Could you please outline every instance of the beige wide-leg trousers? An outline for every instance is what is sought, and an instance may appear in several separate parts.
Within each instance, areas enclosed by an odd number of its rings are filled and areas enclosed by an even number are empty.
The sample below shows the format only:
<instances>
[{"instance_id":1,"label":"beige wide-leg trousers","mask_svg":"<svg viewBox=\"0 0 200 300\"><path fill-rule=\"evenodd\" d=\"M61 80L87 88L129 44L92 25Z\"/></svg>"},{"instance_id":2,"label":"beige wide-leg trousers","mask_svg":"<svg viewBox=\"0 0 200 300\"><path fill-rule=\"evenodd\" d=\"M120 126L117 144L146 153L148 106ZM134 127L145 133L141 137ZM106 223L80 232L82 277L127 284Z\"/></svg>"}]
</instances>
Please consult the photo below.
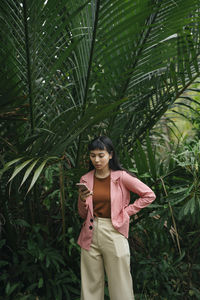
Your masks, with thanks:
<instances>
[{"instance_id":1,"label":"beige wide-leg trousers","mask_svg":"<svg viewBox=\"0 0 200 300\"><path fill-rule=\"evenodd\" d=\"M130 270L130 254L128 240L112 226L111 219L105 218L95 218L94 223L93 239L90 250L81 249L81 300L104 300L104 267L107 275L110 300L134 300L132 281Z\"/></svg>"}]
</instances>

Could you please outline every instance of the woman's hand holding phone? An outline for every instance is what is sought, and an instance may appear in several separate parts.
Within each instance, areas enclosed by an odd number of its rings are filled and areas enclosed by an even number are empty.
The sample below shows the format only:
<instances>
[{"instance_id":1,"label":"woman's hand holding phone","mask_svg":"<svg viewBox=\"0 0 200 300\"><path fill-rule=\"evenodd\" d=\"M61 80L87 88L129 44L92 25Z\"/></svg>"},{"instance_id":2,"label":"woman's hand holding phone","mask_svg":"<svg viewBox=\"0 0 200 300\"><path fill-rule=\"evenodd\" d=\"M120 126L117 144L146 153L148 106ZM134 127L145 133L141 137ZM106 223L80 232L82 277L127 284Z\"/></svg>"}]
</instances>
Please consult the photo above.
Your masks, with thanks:
<instances>
[{"instance_id":1,"label":"woman's hand holding phone","mask_svg":"<svg viewBox=\"0 0 200 300\"><path fill-rule=\"evenodd\" d=\"M84 183L77 183L76 185L78 186L79 190L79 194L81 201L86 202L86 198L92 194L92 193Z\"/></svg>"}]
</instances>

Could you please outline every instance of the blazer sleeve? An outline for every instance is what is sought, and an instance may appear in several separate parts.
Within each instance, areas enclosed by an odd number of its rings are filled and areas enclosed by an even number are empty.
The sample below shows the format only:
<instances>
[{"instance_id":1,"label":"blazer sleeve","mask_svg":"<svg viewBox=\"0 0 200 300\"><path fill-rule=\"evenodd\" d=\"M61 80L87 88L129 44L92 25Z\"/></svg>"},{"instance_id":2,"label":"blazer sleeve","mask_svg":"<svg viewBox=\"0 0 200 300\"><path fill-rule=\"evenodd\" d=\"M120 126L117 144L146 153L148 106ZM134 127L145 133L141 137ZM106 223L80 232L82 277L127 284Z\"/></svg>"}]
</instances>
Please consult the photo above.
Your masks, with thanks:
<instances>
[{"instance_id":1,"label":"blazer sleeve","mask_svg":"<svg viewBox=\"0 0 200 300\"><path fill-rule=\"evenodd\" d=\"M80 216L82 219L86 219L88 210L88 205L87 203L85 208L85 202L83 202L80 198L79 196L78 198L78 212ZM80 180L80 183L83 182L82 177Z\"/></svg>"},{"instance_id":2,"label":"blazer sleeve","mask_svg":"<svg viewBox=\"0 0 200 300\"><path fill-rule=\"evenodd\" d=\"M147 185L142 182L137 178L132 176L125 171L123 173L122 180L123 184L126 188L127 189L140 196L139 197L137 200L135 200L133 204L129 204L125 209L129 216L133 215L137 213L143 208L144 208L150 204L154 201L156 197L154 193Z\"/></svg>"}]
</instances>

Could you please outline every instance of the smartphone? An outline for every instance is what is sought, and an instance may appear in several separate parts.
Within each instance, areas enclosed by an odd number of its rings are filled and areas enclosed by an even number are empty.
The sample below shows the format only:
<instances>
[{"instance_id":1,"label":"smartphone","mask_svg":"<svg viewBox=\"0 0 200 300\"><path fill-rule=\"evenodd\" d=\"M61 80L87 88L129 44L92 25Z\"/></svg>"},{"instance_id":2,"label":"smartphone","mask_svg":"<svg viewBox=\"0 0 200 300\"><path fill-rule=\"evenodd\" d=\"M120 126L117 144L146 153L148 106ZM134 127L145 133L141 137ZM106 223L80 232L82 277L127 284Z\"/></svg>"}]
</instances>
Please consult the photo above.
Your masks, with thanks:
<instances>
[{"instance_id":1,"label":"smartphone","mask_svg":"<svg viewBox=\"0 0 200 300\"><path fill-rule=\"evenodd\" d=\"M76 184L81 191L85 191L88 190L89 192L88 186L87 188L86 184L82 183L76 183Z\"/></svg>"}]
</instances>

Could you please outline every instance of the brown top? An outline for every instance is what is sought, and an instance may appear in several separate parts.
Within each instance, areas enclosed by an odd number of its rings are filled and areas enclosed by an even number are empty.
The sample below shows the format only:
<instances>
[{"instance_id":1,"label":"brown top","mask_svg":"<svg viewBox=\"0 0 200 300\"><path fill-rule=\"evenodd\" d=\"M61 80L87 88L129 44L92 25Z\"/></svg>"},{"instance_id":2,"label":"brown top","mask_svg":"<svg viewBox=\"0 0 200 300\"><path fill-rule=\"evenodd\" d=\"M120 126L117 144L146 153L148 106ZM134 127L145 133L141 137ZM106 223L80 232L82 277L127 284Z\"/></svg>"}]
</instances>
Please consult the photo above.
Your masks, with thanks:
<instances>
[{"instance_id":1,"label":"brown top","mask_svg":"<svg viewBox=\"0 0 200 300\"><path fill-rule=\"evenodd\" d=\"M107 218L111 218L111 210L110 191L110 174L108 177L104 178L97 178L94 176L93 198L93 204L94 216L98 217Z\"/></svg>"}]
</instances>

